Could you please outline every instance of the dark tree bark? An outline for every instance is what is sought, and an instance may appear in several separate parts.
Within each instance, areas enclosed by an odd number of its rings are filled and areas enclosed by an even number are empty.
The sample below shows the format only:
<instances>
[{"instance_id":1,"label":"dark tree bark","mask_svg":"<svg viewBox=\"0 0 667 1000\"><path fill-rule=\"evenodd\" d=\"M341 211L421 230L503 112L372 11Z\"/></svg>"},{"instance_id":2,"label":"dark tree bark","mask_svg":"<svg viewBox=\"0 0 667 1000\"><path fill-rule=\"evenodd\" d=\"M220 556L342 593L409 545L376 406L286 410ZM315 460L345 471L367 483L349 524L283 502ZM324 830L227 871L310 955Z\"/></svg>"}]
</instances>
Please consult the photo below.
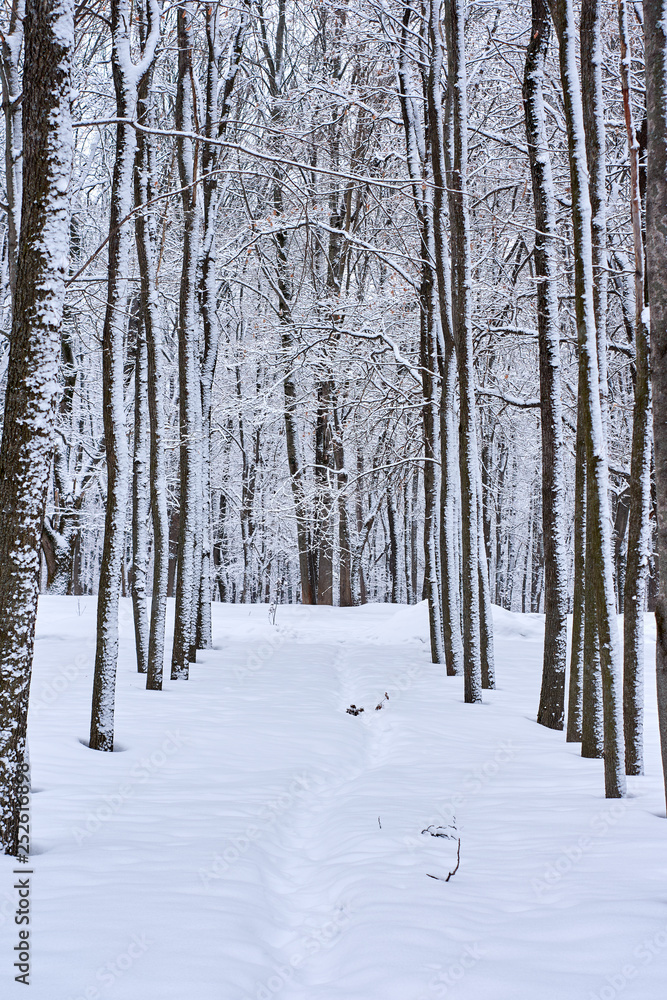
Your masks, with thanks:
<instances>
[{"instance_id":1,"label":"dark tree bark","mask_svg":"<svg viewBox=\"0 0 667 1000\"><path fill-rule=\"evenodd\" d=\"M524 106L536 225L534 261L537 280L537 310L539 351L542 454L542 525L544 552L545 594L545 629L542 683L537 722L553 729L563 729L567 636L567 577L564 541L564 471L559 338L557 230L553 179L549 154L543 95L544 66L549 44L550 22L547 0L533 0L531 34L527 50L523 89Z\"/></svg>"},{"instance_id":2,"label":"dark tree bark","mask_svg":"<svg viewBox=\"0 0 667 1000\"><path fill-rule=\"evenodd\" d=\"M593 253L591 227L591 206L587 168L581 90L577 72L575 22L572 0L552 0L551 11L559 41L561 78L568 138L574 241L575 279L575 311L580 357L585 365L584 398L587 425L589 432L587 454L587 532L594 571L594 590L602 676L604 725L605 792L607 797L621 797L626 789L623 746L620 654L614 595L608 499L608 477L600 395L593 287Z\"/></svg>"},{"instance_id":3,"label":"dark tree bark","mask_svg":"<svg viewBox=\"0 0 667 1000\"><path fill-rule=\"evenodd\" d=\"M136 148L135 130L130 124L137 113L137 86L152 64L159 37L159 12L156 0L149 0L150 31L138 65L134 65L131 58L130 17L128 0L113 0L111 7L112 49L112 66L119 122L116 127L116 148L111 198L107 300L102 340L103 412L107 477L107 494L104 538L97 608L97 638L89 746L94 750L113 751L115 685L118 651L118 613L125 552L125 523L128 486L128 461L124 406L124 342L126 322L127 280L131 230L121 223L131 211L133 199L133 177Z\"/></svg>"},{"instance_id":4,"label":"dark tree bark","mask_svg":"<svg viewBox=\"0 0 667 1000\"><path fill-rule=\"evenodd\" d=\"M148 690L162 690L169 561L169 524L167 507L163 357L163 339L157 300L156 250L155 216L150 209L145 213L138 213L135 218L135 232L141 284L141 309L146 342L148 411L150 430L150 503L153 531L153 576L146 684ZM149 203L155 192L153 156L150 138L145 132L138 132L134 184L136 205ZM148 118L152 74L149 70L140 83L138 97L138 118L143 122Z\"/></svg>"},{"instance_id":5,"label":"dark tree bark","mask_svg":"<svg viewBox=\"0 0 667 1000\"><path fill-rule=\"evenodd\" d=\"M15 295L0 460L0 623L0 845L4 853L22 856L29 848L18 838L22 788L27 767L26 740L27 713L37 608L39 551L53 443L58 366L69 240L69 186L73 150L70 75L74 43L73 6L68 0L28 0L25 15L25 60L24 64L22 218L16 266Z\"/></svg>"},{"instance_id":6,"label":"dark tree bark","mask_svg":"<svg viewBox=\"0 0 667 1000\"><path fill-rule=\"evenodd\" d=\"M657 498L657 549L661 567L667 567L667 3L663 0L644 0L648 143L647 170L646 260L649 292L656 492ZM667 573L661 572L656 609L657 641L656 654L658 709L665 791L667 796Z\"/></svg>"},{"instance_id":7,"label":"dark tree bark","mask_svg":"<svg viewBox=\"0 0 667 1000\"><path fill-rule=\"evenodd\" d=\"M480 702L482 688L479 586L479 538L477 493L479 473L478 466L473 340L472 335L469 211L467 196L467 86L464 23L465 13L463 0L447 0L445 22L448 53L448 83L452 105L452 161L449 167L447 183L451 237L452 285L452 325L457 357L459 385L459 459L461 494L462 548L461 555L464 670L464 697L466 702Z\"/></svg>"},{"instance_id":8,"label":"dark tree bark","mask_svg":"<svg viewBox=\"0 0 667 1000\"><path fill-rule=\"evenodd\" d=\"M631 55L630 50L626 0L619 0L619 34L621 46L621 73L623 100L631 170L630 189L634 252L635 342L635 374L627 552L623 599L624 621L624 723L626 774L643 774L644 621L646 581L649 561L651 486L651 445L650 420L651 414L648 329L644 311L644 253L642 227L642 206L639 171L639 143L633 121L630 94Z\"/></svg>"},{"instance_id":9,"label":"dark tree bark","mask_svg":"<svg viewBox=\"0 0 667 1000\"><path fill-rule=\"evenodd\" d=\"M182 136L177 139L177 157L184 219L183 252L178 315L179 405L180 448L179 453L180 509L174 634L171 665L171 680L188 679L195 639L196 614L199 594L199 577L196 571L196 540L200 499L198 465L199 460L198 415L200 390L197 369L196 345L197 339L196 282L201 234L201 218L194 180L196 152L192 138ZM178 9L178 78L176 104L176 126L179 131L191 133L193 128L192 51L191 22L193 11L188 4Z\"/></svg>"}]
</instances>

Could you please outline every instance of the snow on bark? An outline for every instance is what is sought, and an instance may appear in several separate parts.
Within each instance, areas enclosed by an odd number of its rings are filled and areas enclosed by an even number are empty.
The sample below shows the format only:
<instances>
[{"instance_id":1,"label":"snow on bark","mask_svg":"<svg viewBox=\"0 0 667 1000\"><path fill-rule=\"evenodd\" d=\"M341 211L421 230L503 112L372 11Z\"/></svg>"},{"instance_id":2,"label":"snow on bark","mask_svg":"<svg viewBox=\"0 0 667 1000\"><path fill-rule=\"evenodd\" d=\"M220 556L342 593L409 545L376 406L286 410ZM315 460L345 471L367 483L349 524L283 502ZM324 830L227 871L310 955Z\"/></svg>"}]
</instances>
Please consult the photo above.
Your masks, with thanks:
<instances>
[{"instance_id":1,"label":"snow on bark","mask_svg":"<svg viewBox=\"0 0 667 1000\"><path fill-rule=\"evenodd\" d=\"M131 59L130 14L128 0L113 0L111 7L112 64L117 106L116 148L111 199L107 300L102 340L103 412L107 474L107 497L104 536L97 608L97 641L91 719L90 748L106 751L113 751L116 670L118 654L118 614L125 543L125 524L129 474L124 407L124 342L126 322L127 283L131 230L127 225L121 225L132 209L136 134L130 123L136 118L138 84L152 62L159 37L159 10L156 2L149 2L150 30L139 62L135 65Z\"/></svg>"},{"instance_id":2,"label":"snow on bark","mask_svg":"<svg viewBox=\"0 0 667 1000\"><path fill-rule=\"evenodd\" d=\"M620 63L624 110L631 172L630 194L634 252L634 300L635 378L630 482L630 502L624 599L624 727L626 774L643 774L644 617L646 579L648 570L650 538L651 476L652 443L650 424L651 413L648 328L645 322L644 303L645 292L639 152L639 145L633 120L630 91L631 73L631 57L626 0L619 0Z\"/></svg>"},{"instance_id":3,"label":"snow on bark","mask_svg":"<svg viewBox=\"0 0 667 1000\"><path fill-rule=\"evenodd\" d=\"M180 507L174 636L171 665L171 679L187 679L195 640L193 615L196 611L200 580L195 577L196 532L200 497L198 468L198 411L201 407L196 351L198 322L196 301L197 273L201 235L201 214L196 187L192 187L195 164L195 147L191 138L179 134L177 141L177 156L184 219L183 252L178 318L180 469ZM184 4L178 11L178 78L176 104L176 128L181 133L191 133L193 123L192 58L191 21L193 14L193 5Z\"/></svg>"},{"instance_id":4,"label":"snow on bark","mask_svg":"<svg viewBox=\"0 0 667 1000\"><path fill-rule=\"evenodd\" d=\"M653 398L653 422L657 508L657 543L660 566L667 567L667 245L667 0L644 0L648 140L647 161L647 214L646 219L647 265L650 311L651 360ZM667 797L667 573L662 570L656 610L657 641L656 653L658 709L665 791Z\"/></svg>"},{"instance_id":5,"label":"snow on bark","mask_svg":"<svg viewBox=\"0 0 667 1000\"><path fill-rule=\"evenodd\" d=\"M527 50L523 89L526 130L536 220L535 259L537 294L542 452L542 502L545 590L545 630L542 684L537 722L554 729L563 729L565 681L567 646L567 576L565 554L564 448L562 422L559 307L558 302L558 263L556 241L557 231L554 184L549 153L543 92L544 66L549 44L550 24L547 0L533 0L531 36Z\"/></svg>"},{"instance_id":6,"label":"snow on bark","mask_svg":"<svg viewBox=\"0 0 667 1000\"><path fill-rule=\"evenodd\" d=\"M441 0L430 0L428 10L431 57L428 77L427 101L434 187L433 198L434 264L437 279L441 337L438 346L440 382L440 441L441 483L440 521L441 596L446 667L448 675L463 674L463 648L459 602L460 583L455 548L456 504L459 488L457 463L458 457L455 405L457 366L452 325L451 296L451 264L448 242L448 221L446 207L446 128L443 112L442 80L444 69L441 11Z\"/></svg>"},{"instance_id":7,"label":"snow on bark","mask_svg":"<svg viewBox=\"0 0 667 1000\"><path fill-rule=\"evenodd\" d=\"M25 5L25 0L13 0L9 17L8 31L0 32L0 71L2 87L2 100L5 125L5 170L8 258L11 294L14 298L16 290L16 275L21 213L23 150L22 125L22 92L20 59L23 42Z\"/></svg>"},{"instance_id":8,"label":"snow on bark","mask_svg":"<svg viewBox=\"0 0 667 1000\"><path fill-rule=\"evenodd\" d=\"M478 514L477 487L479 476L477 440L474 359L472 331L472 282L470 264L470 230L467 191L467 134L468 124L464 21L465 17L465 0L447 0L445 22L448 51L448 80L452 119L452 142L451 161L448 165L448 188L451 235L453 335L456 347L459 382L459 454L462 534L461 540L462 602L464 664L464 697L466 702L480 702L482 686L479 589Z\"/></svg>"},{"instance_id":9,"label":"snow on bark","mask_svg":"<svg viewBox=\"0 0 667 1000\"><path fill-rule=\"evenodd\" d=\"M153 529L153 577L146 685L149 690L161 690L163 677L169 550L169 539L165 447L163 336L157 296L156 258L157 254L156 226L154 210L149 209L135 216L135 232L141 284L141 305L146 344L148 409L150 429L150 501ZM155 171L153 150L150 137L141 131L138 136L134 178L135 200L137 205L150 203L155 190ZM149 69L141 80L138 93L138 118L144 122L149 113L152 73Z\"/></svg>"},{"instance_id":10,"label":"snow on bark","mask_svg":"<svg viewBox=\"0 0 667 1000\"><path fill-rule=\"evenodd\" d=\"M39 550L53 442L60 337L69 249L69 189L73 152L70 75L74 43L73 6L69 0L28 0L25 13L25 54L24 59L22 217L16 265L15 297L0 460L0 508L3 517L0 544L0 844L4 853L17 855L19 848L20 785L27 760L26 725L36 617Z\"/></svg>"},{"instance_id":11,"label":"snow on bark","mask_svg":"<svg viewBox=\"0 0 667 1000\"><path fill-rule=\"evenodd\" d=\"M591 536L591 550L594 554L595 598L602 678L604 723L605 792L607 797L621 797L626 789L623 745L620 653L613 584L606 452L601 410L593 288L593 253L589 188L581 91L577 67L575 19L572 0L553 0L551 10L559 40L561 73L569 152L575 260L575 311L580 355L585 368L585 405L590 433L587 454L587 475L589 482L587 493L588 513L587 534Z\"/></svg>"}]
</instances>

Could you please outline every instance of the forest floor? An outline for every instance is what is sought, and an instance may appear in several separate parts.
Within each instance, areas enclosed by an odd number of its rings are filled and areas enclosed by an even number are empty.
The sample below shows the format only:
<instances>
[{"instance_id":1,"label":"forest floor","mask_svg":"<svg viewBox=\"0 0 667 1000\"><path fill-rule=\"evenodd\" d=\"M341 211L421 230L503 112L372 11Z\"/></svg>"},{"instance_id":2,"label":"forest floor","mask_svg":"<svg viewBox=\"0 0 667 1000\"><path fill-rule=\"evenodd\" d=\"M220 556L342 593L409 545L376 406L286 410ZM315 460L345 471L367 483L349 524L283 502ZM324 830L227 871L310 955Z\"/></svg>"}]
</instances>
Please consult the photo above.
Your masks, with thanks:
<instances>
[{"instance_id":1,"label":"forest floor","mask_svg":"<svg viewBox=\"0 0 667 1000\"><path fill-rule=\"evenodd\" d=\"M100 754L87 746L95 630L95 599L41 598L29 725L32 768L30 899L31 990L13 982L16 895L12 859L0 858L0 996L49 1000L436 1000L663 1000L667 978L667 825L660 778L654 687L653 620L647 615L646 776L630 778L628 799L605 801L601 761L580 759L578 746L535 724L541 665L542 618L496 610L497 691L485 692L483 706L464 705L461 682L428 661L426 608L373 605L355 609L280 607L273 625L266 606L213 605L214 649L200 653L188 682L166 682L163 693L147 692L135 666L130 603L123 602L116 716L118 753Z\"/></svg>"}]
</instances>

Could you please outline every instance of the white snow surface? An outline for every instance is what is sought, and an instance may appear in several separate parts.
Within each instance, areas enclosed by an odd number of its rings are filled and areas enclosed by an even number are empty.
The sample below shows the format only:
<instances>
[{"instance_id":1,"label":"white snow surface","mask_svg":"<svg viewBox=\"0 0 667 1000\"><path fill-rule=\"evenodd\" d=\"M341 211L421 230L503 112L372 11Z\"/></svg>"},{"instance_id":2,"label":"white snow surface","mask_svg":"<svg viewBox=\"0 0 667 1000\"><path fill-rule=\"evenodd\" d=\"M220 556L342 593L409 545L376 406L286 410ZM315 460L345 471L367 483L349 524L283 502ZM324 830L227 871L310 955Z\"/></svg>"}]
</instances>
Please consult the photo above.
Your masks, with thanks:
<instances>
[{"instance_id":1,"label":"white snow surface","mask_svg":"<svg viewBox=\"0 0 667 1000\"><path fill-rule=\"evenodd\" d=\"M164 692L147 692L135 666L130 602L123 600L116 718L118 752L103 754L87 747L94 656L95 598L40 598L29 732L32 768L30 988L14 982L15 906L13 859L0 858L0 997L52 1000L428 1000L614 1000L663 1000L667 978L667 824L661 790L654 687L654 620L647 615L646 776L630 778L627 800L604 800L602 761L580 759L578 746L535 724L541 669L542 617L495 610L498 689L474 707L462 701L462 681L429 662L427 609L375 604L355 609L278 607L275 627L265 605L213 605L214 649L199 654L189 681L165 682ZM460 836L460 869L446 882L455 861ZM366 710L359 717L345 713L351 703Z\"/></svg>"}]
</instances>

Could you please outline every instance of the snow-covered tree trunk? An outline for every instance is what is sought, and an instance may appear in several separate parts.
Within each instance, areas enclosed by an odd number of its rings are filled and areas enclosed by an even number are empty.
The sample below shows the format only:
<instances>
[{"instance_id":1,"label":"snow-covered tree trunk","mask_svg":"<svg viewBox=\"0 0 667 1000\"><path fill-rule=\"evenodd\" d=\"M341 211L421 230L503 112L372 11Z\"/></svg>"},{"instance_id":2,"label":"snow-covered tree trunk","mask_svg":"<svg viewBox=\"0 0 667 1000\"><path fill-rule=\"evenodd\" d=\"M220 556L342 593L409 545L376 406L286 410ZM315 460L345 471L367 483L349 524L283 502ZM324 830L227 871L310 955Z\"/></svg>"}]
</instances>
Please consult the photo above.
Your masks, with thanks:
<instances>
[{"instance_id":1,"label":"snow-covered tree trunk","mask_svg":"<svg viewBox=\"0 0 667 1000\"><path fill-rule=\"evenodd\" d=\"M607 433L608 417L607 307L608 295L606 164L606 137L602 72L604 58L601 35L602 0L582 0L580 24L581 80L583 121L589 178L589 193L591 205L592 255L593 263L593 295L597 341L598 375L603 435Z\"/></svg>"},{"instance_id":2,"label":"snow-covered tree trunk","mask_svg":"<svg viewBox=\"0 0 667 1000\"><path fill-rule=\"evenodd\" d=\"M153 574L146 685L148 690L161 690L163 675L169 552L169 530L167 500L165 441L163 335L157 295L155 214L150 208L135 215L135 232L141 284L141 305L146 344L148 409L150 429L150 502L153 531ZM134 182L136 205L147 204L155 193L153 154L149 135L139 131ZM145 74L139 86L138 120L145 125L149 117L151 71Z\"/></svg>"},{"instance_id":3,"label":"snow-covered tree trunk","mask_svg":"<svg viewBox=\"0 0 667 1000\"><path fill-rule=\"evenodd\" d=\"M182 200L184 225L182 266L178 318L180 470L178 557L174 632L171 667L171 680L188 679L192 647L195 641L193 614L199 592L199 577L195 578L195 537L200 499L198 488L198 470L197 412L200 405L200 389L196 359L197 325L196 295L201 223L197 188L193 186L196 153L193 140L184 134L177 137L177 156L180 184L183 189ZM176 106L176 127L179 132L191 133L193 129L192 28L193 7L185 3L178 11L178 76Z\"/></svg>"},{"instance_id":4,"label":"snow-covered tree trunk","mask_svg":"<svg viewBox=\"0 0 667 1000\"><path fill-rule=\"evenodd\" d=\"M442 335L440 331L440 307L434 270L435 244L431 163L425 137L424 114L413 84L413 59L410 22L413 12L409 2L404 9L398 71L399 94L404 125L408 171L412 186L412 194L419 227L421 279L419 290L420 328L420 363L422 387L422 415L424 458L424 557L425 563L424 594L428 601L431 656L434 663L445 663L440 574L440 484L439 399L441 392L439 385L438 345Z\"/></svg>"},{"instance_id":5,"label":"snow-covered tree trunk","mask_svg":"<svg viewBox=\"0 0 667 1000\"><path fill-rule=\"evenodd\" d=\"M434 188L433 197L433 218L435 257L434 265L437 278L441 336L439 347L439 367L441 391L440 408L440 446L441 480L440 523L441 594L446 668L448 675L463 674L463 649L459 600L460 582L455 550L456 502L459 488L457 464L456 395L456 356L452 327L451 302L451 265L448 242L448 222L446 210L446 136L443 109L442 79L444 68L441 11L441 0L430 0L428 11L429 40L431 51L427 90L427 102Z\"/></svg>"},{"instance_id":6,"label":"snow-covered tree trunk","mask_svg":"<svg viewBox=\"0 0 667 1000\"><path fill-rule=\"evenodd\" d=\"M585 613L586 590L585 584L586 510L586 444L584 436L583 415L583 393L581 387L578 395L577 422L575 449L575 487L573 537L574 545L573 568L573 614L568 695L568 713L566 738L568 742L579 742L582 738Z\"/></svg>"},{"instance_id":7,"label":"snow-covered tree trunk","mask_svg":"<svg viewBox=\"0 0 667 1000\"><path fill-rule=\"evenodd\" d=\"M147 582L148 572L148 525L150 513L149 458L150 440L148 405L148 375L147 348L143 324L140 319L137 328L135 368L134 439L132 498L132 598L138 673L147 673L149 633Z\"/></svg>"},{"instance_id":8,"label":"snow-covered tree trunk","mask_svg":"<svg viewBox=\"0 0 667 1000\"><path fill-rule=\"evenodd\" d=\"M479 574L480 628L481 667L482 687L487 690L495 689L495 659L492 603L490 589L488 563L484 539L484 531L481 470L479 470L477 495L478 499L478 550Z\"/></svg>"},{"instance_id":9,"label":"snow-covered tree trunk","mask_svg":"<svg viewBox=\"0 0 667 1000\"><path fill-rule=\"evenodd\" d=\"M462 534L461 549L463 640L464 660L464 697L466 702L480 702L482 687L479 588L479 543L477 498L478 468L474 359L472 331L472 281L470 267L470 235L467 187L467 93L464 26L465 18L465 0L447 0L445 20L448 55L448 82L452 104L453 151L448 178L449 212L451 236L452 283L452 324L457 356L459 383L459 454Z\"/></svg>"},{"instance_id":10,"label":"snow-covered tree trunk","mask_svg":"<svg viewBox=\"0 0 667 1000\"><path fill-rule=\"evenodd\" d=\"M107 298L102 340L103 416L107 473L107 492L104 537L97 606L97 639L89 747L103 751L113 751L115 684L118 653L118 615L125 544L125 525L128 488L128 460L124 405L124 344L126 324L127 284L131 229L123 222L131 211L133 202L133 179L136 145L135 131L131 124L136 117L138 84L152 63L159 36L159 13L156 0L149 0L150 30L138 65L132 63L129 0L113 0L111 7L112 63L117 109L116 144L109 224Z\"/></svg>"},{"instance_id":11,"label":"snow-covered tree trunk","mask_svg":"<svg viewBox=\"0 0 667 1000\"><path fill-rule=\"evenodd\" d=\"M20 58L23 41L24 26L25 0L12 0L8 23L5 30L0 30L0 69L2 88L2 103L5 126L5 181L7 225L7 245L10 286L13 299L16 289L16 272L21 213L23 148L22 129L22 92Z\"/></svg>"},{"instance_id":12,"label":"snow-covered tree trunk","mask_svg":"<svg viewBox=\"0 0 667 1000\"><path fill-rule=\"evenodd\" d=\"M613 582L606 454L599 389L597 344L593 295L593 251L591 229L591 214L581 91L577 69L575 19L572 0L553 0L551 8L560 48L560 65L569 152L575 268L575 311L580 355L585 365L585 410L590 431L587 459L587 476L590 485L587 491L588 519L587 527L595 569L595 593L603 692L604 726L605 791L607 797L620 797L626 793L622 721L621 664Z\"/></svg>"},{"instance_id":13,"label":"snow-covered tree trunk","mask_svg":"<svg viewBox=\"0 0 667 1000\"><path fill-rule=\"evenodd\" d=\"M564 449L562 421L560 350L560 328L558 311L558 281L557 230L554 186L548 144L543 92L544 67L550 39L550 19L547 0L532 0L531 35L527 50L523 87L526 132L531 174L536 227L534 259L537 279L537 309L540 375L540 399L542 454L542 515L545 585L545 628L542 682L537 722L553 729L563 729L567 639L567 577L564 536Z\"/></svg>"},{"instance_id":14,"label":"snow-covered tree trunk","mask_svg":"<svg viewBox=\"0 0 667 1000\"><path fill-rule=\"evenodd\" d=\"M626 0L619 0L620 65L624 111L631 171L630 194L634 249L635 347L635 375L626 573L624 583L624 726L626 774L643 774L644 623L645 592L649 558L650 528L652 443L650 423L651 414L648 329L644 308L644 252L642 228L642 204L639 175L639 144L633 120L630 89L631 71L631 54Z\"/></svg>"},{"instance_id":15,"label":"snow-covered tree trunk","mask_svg":"<svg viewBox=\"0 0 667 1000\"><path fill-rule=\"evenodd\" d=\"M644 0L648 143L647 156L647 177L646 254L650 312L651 360L653 400L653 422L658 528L657 532L658 554L662 570L656 610L657 639L656 652L658 712L665 790L667 796L667 571L667 428L667 0Z\"/></svg>"},{"instance_id":16,"label":"snow-covered tree trunk","mask_svg":"<svg viewBox=\"0 0 667 1000\"><path fill-rule=\"evenodd\" d=\"M26 724L37 606L39 550L53 444L58 362L69 243L69 189L73 150L70 76L74 43L73 4L67 0L27 0L24 23L25 41L23 108L23 140L22 214L16 271L15 295L0 460L0 680L0 847L5 854L16 855L28 849L19 841L20 791L27 761Z\"/></svg>"}]
</instances>

